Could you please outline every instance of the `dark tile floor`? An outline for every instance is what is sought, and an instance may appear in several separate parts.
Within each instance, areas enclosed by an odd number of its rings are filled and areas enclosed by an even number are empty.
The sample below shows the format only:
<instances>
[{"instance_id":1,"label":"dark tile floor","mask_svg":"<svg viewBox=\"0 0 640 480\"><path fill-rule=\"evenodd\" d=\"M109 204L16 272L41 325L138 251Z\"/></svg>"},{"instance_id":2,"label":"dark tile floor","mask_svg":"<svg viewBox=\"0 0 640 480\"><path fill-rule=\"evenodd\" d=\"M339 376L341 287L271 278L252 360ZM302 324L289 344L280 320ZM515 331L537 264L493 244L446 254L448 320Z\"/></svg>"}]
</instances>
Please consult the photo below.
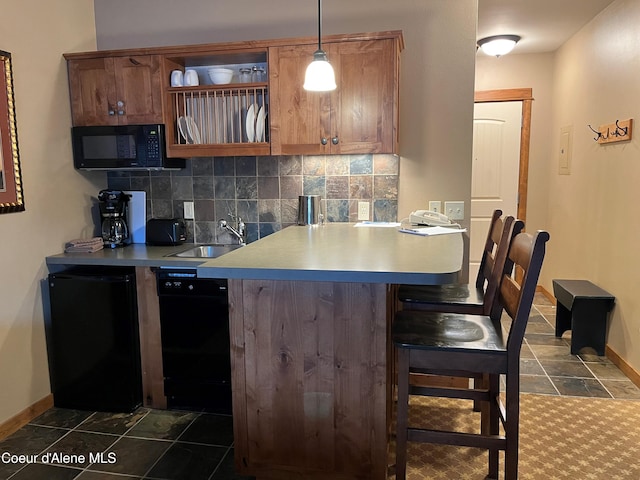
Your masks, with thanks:
<instances>
[{"instance_id":1,"label":"dark tile floor","mask_svg":"<svg viewBox=\"0 0 640 480\"><path fill-rule=\"evenodd\" d=\"M250 480L234 474L232 420L230 416L178 411L163 411L141 408L131 414L116 414L52 408L0 443L0 479L23 480L124 480L128 479L187 480ZM570 354L570 331L558 340L554 335L555 307L543 295L536 295L521 355L521 386L523 392L546 394L611 398L640 399L640 390L609 360L585 349L578 356ZM25 455L22 460L11 455Z\"/></svg>"},{"instance_id":2,"label":"dark tile floor","mask_svg":"<svg viewBox=\"0 0 640 480\"><path fill-rule=\"evenodd\" d=\"M624 399L640 399L640 391L607 357L599 356L590 348L582 349L577 356L570 353L571 332L565 332L561 338L555 338L555 314L556 308L543 294L536 294L521 353L521 391L529 393Z\"/></svg>"},{"instance_id":3,"label":"dark tile floor","mask_svg":"<svg viewBox=\"0 0 640 480\"><path fill-rule=\"evenodd\" d=\"M180 480L238 480L251 478L234 475L232 417L224 415L178 411L164 411L141 408L130 414L93 412L52 408L0 443L0 479L23 480L118 480L147 479ZM22 459L12 456L25 455Z\"/></svg>"}]
</instances>

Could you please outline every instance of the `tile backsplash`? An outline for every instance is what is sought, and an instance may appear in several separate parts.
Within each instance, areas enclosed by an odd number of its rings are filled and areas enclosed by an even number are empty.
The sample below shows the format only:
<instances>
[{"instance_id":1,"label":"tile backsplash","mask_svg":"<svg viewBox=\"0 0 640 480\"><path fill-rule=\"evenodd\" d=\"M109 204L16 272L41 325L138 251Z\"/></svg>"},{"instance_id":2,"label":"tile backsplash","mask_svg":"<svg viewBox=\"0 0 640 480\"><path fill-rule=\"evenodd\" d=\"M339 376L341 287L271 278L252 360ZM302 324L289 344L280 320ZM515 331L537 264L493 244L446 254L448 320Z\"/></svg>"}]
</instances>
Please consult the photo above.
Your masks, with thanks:
<instances>
[{"instance_id":1,"label":"tile backsplash","mask_svg":"<svg viewBox=\"0 0 640 480\"><path fill-rule=\"evenodd\" d=\"M217 227L217 220L226 219L234 224L230 215L241 217L247 226L247 240L251 242L297 222L298 195L321 195L322 211L327 222L356 222L358 202L370 202L371 221L397 221L399 156L370 155L281 156L247 157L207 157L187 159L186 168L182 170L151 172L144 171L136 172L113 171L108 173L108 188L124 190L144 190L147 194L147 218L184 218L183 207L185 201L194 201L195 220L186 220L189 242L204 243L234 243L229 234Z\"/></svg>"}]
</instances>

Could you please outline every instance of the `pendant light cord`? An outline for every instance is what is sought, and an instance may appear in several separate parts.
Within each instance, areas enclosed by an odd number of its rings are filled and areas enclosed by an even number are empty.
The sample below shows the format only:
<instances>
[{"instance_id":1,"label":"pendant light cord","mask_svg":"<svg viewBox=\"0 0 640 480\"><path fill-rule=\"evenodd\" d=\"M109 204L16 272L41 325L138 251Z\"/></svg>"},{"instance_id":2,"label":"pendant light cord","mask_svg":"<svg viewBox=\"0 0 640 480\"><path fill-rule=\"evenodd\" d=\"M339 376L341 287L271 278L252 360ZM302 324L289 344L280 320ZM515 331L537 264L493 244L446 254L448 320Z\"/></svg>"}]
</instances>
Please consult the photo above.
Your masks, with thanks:
<instances>
[{"instance_id":1,"label":"pendant light cord","mask_svg":"<svg viewBox=\"0 0 640 480\"><path fill-rule=\"evenodd\" d=\"M322 0L318 0L318 49L320 52L321 48L321 39L322 19L322 5L321 7Z\"/></svg>"},{"instance_id":2,"label":"pendant light cord","mask_svg":"<svg viewBox=\"0 0 640 480\"><path fill-rule=\"evenodd\" d=\"M313 59L306 69L305 76L305 80L303 86L304 89L310 91L325 92L337 89L335 78L335 73L327 58L326 54L322 49L322 0L318 0L318 48L313 54Z\"/></svg>"}]
</instances>

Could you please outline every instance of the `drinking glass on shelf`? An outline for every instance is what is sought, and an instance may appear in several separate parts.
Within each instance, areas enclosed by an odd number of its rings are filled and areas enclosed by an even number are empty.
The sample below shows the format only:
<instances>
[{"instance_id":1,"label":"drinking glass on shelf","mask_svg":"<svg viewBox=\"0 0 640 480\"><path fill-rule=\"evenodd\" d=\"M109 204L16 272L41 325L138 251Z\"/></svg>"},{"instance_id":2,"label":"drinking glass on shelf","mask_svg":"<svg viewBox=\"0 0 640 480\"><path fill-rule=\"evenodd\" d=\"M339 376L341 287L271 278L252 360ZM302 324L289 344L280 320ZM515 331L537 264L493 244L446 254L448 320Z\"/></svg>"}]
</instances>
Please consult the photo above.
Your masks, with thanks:
<instances>
[{"instance_id":1,"label":"drinking glass on shelf","mask_svg":"<svg viewBox=\"0 0 640 480\"><path fill-rule=\"evenodd\" d=\"M252 70L252 82L256 83L263 82L266 80L266 76L265 69L261 67L254 66Z\"/></svg>"},{"instance_id":2,"label":"drinking glass on shelf","mask_svg":"<svg viewBox=\"0 0 640 480\"><path fill-rule=\"evenodd\" d=\"M240 68L239 71L239 81L242 83L250 83L252 79L252 72L251 68Z\"/></svg>"}]
</instances>

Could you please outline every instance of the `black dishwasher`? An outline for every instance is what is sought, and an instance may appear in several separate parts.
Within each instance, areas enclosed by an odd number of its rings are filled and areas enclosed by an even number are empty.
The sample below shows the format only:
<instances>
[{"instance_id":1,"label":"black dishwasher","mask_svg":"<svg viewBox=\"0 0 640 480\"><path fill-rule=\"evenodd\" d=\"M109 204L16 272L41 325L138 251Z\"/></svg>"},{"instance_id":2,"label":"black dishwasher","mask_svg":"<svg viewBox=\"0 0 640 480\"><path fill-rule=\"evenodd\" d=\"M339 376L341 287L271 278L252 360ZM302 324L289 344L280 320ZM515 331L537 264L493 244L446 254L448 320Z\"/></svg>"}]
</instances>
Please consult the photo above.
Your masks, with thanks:
<instances>
[{"instance_id":1,"label":"black dishwasher","mask_svg":"<svg viewBox=\"0 0 640 480\"><path fill-rule=\"evenodd\" d=\"M159 298L164 380L164 388L168 408L176 409L201 410L220 413L231 413L231 376L227 279L198 278L195 269L162 269L157 270L157 285Z\"/></svg>"},{"instance_id":2,"label":"black dishwasher","mask_svg":"<svg viewBox=\"0 0 640 480\"><path fill-rule=\"evenodd\" d=\"M50 365L51 384L55 406L59 407L112 412L129 412L141 405L142 392L135 273L134 268L104 267L78 267L59 273L53 273L48 276L50 309L50 322L47 326L47 340Z\"/></svg>"}]
</instances>

